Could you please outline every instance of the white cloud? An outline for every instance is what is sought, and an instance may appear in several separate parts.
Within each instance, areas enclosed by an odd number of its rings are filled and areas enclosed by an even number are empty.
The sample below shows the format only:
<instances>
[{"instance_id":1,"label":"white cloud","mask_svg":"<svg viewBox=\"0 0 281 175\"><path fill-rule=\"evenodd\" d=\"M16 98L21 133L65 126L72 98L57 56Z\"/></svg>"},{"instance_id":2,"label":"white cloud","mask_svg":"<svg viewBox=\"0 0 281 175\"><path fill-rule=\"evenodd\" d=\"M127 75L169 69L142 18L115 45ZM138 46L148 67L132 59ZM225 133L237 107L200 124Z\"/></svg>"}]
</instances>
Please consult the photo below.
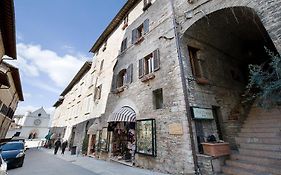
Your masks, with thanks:
<instances>
[{"instance_id":1,"label":"white cloud","mask_svg":"<svg viewBox=\"0 0 281 175\"><path fill-rule=\"evenodd\" d=\"M46 74L55 84L58 87L65 87L84 63L84 60L82 60L76 56L71 55L67 54L63 56L59 56L56 52L46 49L42 49L40 45L37 45L20 43L17 44L18 60L18 66L26 76L34 77L38 77L42 74ZM54 91L54 89L50 91Z\"/></svg>"},{"instance_id":2,"label":"white cloud","mask_svg":"<svg viewBox=\"0 0 281 175\"><path fill-rule=\"evenodd\" d=\"M23 92L24 94L24 98L28 98L32 97L31 93Z\"/></svg>"},{"instance_id":3,"label":"white cloud","mask_svg":"<svg viewBox=\"0 0 281 175\"><path fill-rule=\"evenodd\" d=\"M18 106L15 112L16 115L24 115L25 113L29 111L32 112L42 107L40 106L36 106L29 105L25 106ZM43 107L47 113L51 115L52 116L54 111L54 107L49 107L47 108Z\"/></svg>"}]
</instances>

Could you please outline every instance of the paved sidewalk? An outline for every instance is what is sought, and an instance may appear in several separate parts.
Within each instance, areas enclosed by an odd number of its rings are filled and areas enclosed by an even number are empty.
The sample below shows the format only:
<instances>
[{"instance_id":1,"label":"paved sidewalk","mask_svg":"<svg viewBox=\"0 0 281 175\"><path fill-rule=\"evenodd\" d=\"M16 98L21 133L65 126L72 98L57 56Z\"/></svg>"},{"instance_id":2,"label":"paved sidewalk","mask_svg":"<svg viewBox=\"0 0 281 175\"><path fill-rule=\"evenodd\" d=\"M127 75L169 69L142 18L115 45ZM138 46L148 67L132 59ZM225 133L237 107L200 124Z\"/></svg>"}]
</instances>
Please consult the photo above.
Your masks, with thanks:
<instances>
[{"instance_id":1,"label":"paved sidewalk","mask_svg":"<svg viewBox=\"0 0 281 175\"><path fill-rule=\"evenodd\" d=\"M100 175L168 175L166 174L150 171L148 170L135 167L132 167L120 164L116 162L99 160L86 156L78 155L80 156L74 155L70 155L70 151L66 151L64 155L60 155L60 150L57 155L53 155L53 149L42 149L44 148L40 149L40 150L67 161L71 162L74 164Z\"/></svg>"}]
</instances>

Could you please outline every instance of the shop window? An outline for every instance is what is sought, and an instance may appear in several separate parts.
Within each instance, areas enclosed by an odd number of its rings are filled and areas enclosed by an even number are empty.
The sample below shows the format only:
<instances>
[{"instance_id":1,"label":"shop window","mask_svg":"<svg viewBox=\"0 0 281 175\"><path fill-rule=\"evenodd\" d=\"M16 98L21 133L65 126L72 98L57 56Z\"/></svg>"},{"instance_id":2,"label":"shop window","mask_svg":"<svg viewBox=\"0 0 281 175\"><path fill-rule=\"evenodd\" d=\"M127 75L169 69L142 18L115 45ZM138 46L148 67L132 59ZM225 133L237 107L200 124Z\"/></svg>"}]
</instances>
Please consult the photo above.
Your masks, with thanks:
<instances>
[{"instance_id":1,"label":"shop window","mask_svg":"<svg viewBox=\"0 0 281 175\"><path fill-rule=\"evenodd\" d=\"M143 36L149 32L149 19L146 19L140 26L135 29L133 29L132 34L132 44L137 44L143 41L144 37Z\"/></svg>"},{"instance_id":2,"label":"shop window","mask_svg":"<svg viewBox=\"0 0 281 175\"><path fill-rule=\"evenodd\" d=\"M125 51L127 48L127 38L126 38L122 41L121 46L121 53Z\"/></svg>"},{"instance_id":3,"label":"shop window","mask_svg":"<svg viewBox=\"0 0 281 175\"><path fill-rule=\"evenodd\" d=\"M96 87L95 92L94 99L95 101L101 99L102 85L98 85L100 86Z\"/></svg>"},{"instance_id":4,"label":"shop window","mask_svg":"<svg viewBox=\"0 0 281 175\"><path fill-rule=\"evenodd\" d=\"M139 60L139 78L141 78L145 75L151 74L152 73L160 69L160 63L159 48L152 53L143 58L144 59Z\"/></svg>"},{"instance_id":5,"label":"shop window","mask_svg":"<svg viewBox=\"0 0 281 175\"><path fill-rule=\"evenodd\" d=\"M106 152L108 152L108 139L109 141L108 137L108 133L107 128L103 128L101 131L99 142L100 142L100 150Z\"/></svg>"},{"instance_id":6,"label":"shop window","mask_svg":"<svg viewBox=\"0 0 281 175\"><path fill-rule=\"evenodd\" d=\"M103 68L104 62L104 60L102 60L100 66L100 72Z\"/></svg>"},{"instance_id":7,"label":"shop window","mask_svg":"<svg viewBox=\"0 0 281 175\"><path fill-rule=\"evenodd\" d=\"M148 9L151 5L151 0L143 0L144 5L143 10L144 11Z\"/></svg>"},{"instance_id":8,"label":"shop window","mask_svg":"<svg viewBox=\"0 0 281 175\"><path fill-rule=\"evenodd\" d=\"M136 153L141 154L152 156L156 157L157 153L156 144L156 124L155 119L147 119L143 120L138 120L137 123L136 131L137 133L136 137L137 141L136 146Z\"/></svg>"},{"instance_id":9,"label":"shop window","mask_svg":"<svg viewBox=\"0 0 281 175\"><path fill-rule=\"evenodd\" d=\"M128 25L128 14L124 17L123 21L123 25L122 29L124 30Z\"/></svg>"},{"instance_id":10,"label":"shop window","mask_svg":"<svg viewBox=\"0 0 281 175\"><path fill-rule=\"evenodd\" d=\"M196 82L199 84L208 84L208 80L207 79L204 75L203 66L203 60L198 57L198 53L200 50L196 48L188 46L189 55L190 59L191 69L192 67L192 73L195 78L196 78Z\"/></svg>"},{"instance_id":11,"label":"shop window","mask_svg":"<svg viewBox=\"0 0 281 175\"><path fill-rule=\"evenodd\" d=\"M153 101L154 109L162 109L163 107L163 94L162 87L161 89L157 89L153 91Z\"/></svg>"}]
</instances>

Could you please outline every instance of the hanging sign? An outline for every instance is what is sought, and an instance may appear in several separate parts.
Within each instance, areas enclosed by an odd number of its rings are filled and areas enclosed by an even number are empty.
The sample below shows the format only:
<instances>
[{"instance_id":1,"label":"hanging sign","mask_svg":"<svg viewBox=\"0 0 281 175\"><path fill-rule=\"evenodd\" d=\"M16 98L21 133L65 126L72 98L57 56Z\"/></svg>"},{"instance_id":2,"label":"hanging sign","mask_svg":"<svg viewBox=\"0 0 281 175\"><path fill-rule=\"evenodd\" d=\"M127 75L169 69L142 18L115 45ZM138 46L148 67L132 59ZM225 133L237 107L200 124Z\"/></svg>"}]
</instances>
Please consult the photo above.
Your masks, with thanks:
<instances>
[{"instance_id":1,"label":"hanging sign","mask_svg":"<svg viewBox=\"0 0 281 175\"><path fill-rule=\"evenodd\" d=\"M212 109L208 108L207 108L191 107L192 117L195 119L214 119L214 117Z\"/></svg>"}]
</instances>

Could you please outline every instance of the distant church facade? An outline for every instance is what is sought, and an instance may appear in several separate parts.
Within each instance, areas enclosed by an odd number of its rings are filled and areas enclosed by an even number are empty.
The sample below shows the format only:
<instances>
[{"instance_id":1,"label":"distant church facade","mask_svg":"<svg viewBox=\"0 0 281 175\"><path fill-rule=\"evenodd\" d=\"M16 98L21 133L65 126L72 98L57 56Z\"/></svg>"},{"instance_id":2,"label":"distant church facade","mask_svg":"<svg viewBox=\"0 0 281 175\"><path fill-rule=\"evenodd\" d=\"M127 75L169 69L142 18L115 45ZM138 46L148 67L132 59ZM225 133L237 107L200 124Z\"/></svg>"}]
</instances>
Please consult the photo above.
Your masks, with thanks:
<instances>
[{"instance_id":1,"label":"distant church facade","mask_svg":"<svg viewBox=\"0 0 281 175\"><path fill-rule=\"evenodd\" d=\"M49 129L50 114L47 114L47 113L42 106L41 108L36 110L33 112L28 112L24 115L15 115L14 117L14 121L11 125L6 137L8 138L12 137L15 133L20 133L19 137L21 138L30 139L44 139L45 137L48 133Z\"/></svg>"}]
</instances>

